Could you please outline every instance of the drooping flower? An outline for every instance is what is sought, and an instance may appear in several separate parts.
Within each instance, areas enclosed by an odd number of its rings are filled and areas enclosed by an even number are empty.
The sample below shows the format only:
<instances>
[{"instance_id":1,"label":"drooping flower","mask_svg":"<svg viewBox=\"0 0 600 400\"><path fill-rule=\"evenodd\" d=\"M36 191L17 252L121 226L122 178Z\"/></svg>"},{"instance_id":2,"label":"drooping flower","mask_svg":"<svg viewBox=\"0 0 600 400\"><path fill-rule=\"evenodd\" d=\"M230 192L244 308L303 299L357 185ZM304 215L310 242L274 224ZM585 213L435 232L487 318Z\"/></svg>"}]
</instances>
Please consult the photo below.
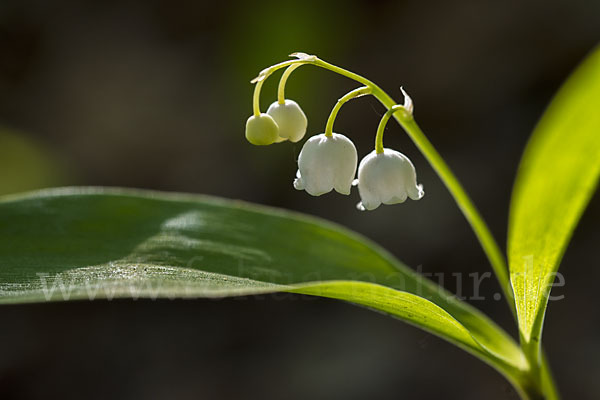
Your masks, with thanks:
<instances>
[{"instance_id":1,"label":"drooping flower","mask_svg":"<svg viewBox=\"0 0 600 400\"><path fill-rule=\"evenodd\" d=\"M249 142L255 145L268 145L277 142L279 139L279 127L273 118L269 115L265 113L260 113L260 115L254 115L248 118L246 125L245 136Z\"/></svg>"},{"instance_id":2,"label":"drooping flower","mask_svg":"<svg viewBox=\"0 0 600 400\"><path fill-rule=\"evenodd\" d=\"M292 142L298 142L303 138L306 132L307 124L307 120L306 116L300 107L294 100L286 99L284 104L281 104L277 101L271 104L267 111L267 112L275 121L279 127L279 138L288 139Z\"/></svg>"},{"instance_id":3,"label":"drooping flower","mask_svg":"<svg viewBox=\"0 0 600 400\"><path fill-rule=\"evenodd\" d=\"M318 196L329 192L334 189L341 194L350 195L352 182L356 172L357 164L357 153L354 144L344 135L334 133L330 136L322 134L311 137L304 145L299 156L297 176L294 182L294 187L299 190L305 190L313 196Z\"/></svg>"},{"instance_id":4,"label":"drooping flower","mask_svg":"<svg viewBox=\"0 0 600 400\"><path fill-rule=\"evenodd\" d=\"M414 200L419 200L425 195L422 186L416 183L416 172L412 163L404 154L386 147L382 153L372 152L362 159L358 171L358 186L361 202L356 206L360 210L374 210L381 204L394 204L404 202L408 197Z\"/></svg>"}]
</instances>

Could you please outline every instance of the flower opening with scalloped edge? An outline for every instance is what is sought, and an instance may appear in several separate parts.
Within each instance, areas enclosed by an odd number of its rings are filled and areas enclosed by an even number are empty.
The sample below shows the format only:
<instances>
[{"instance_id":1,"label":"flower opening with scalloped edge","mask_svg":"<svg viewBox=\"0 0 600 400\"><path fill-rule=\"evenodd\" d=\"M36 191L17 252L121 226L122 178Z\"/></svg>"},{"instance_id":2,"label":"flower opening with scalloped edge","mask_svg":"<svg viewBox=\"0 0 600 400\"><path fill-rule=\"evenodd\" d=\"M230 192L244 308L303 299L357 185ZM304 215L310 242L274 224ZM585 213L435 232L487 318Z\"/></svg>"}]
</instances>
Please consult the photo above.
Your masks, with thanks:
<instances>
[{"instance_id":1,"label":"flower opening with scalloped edge","mask_svg":"<svg viewBox=\"0 0 600 400\"><path fill-rule=\"evenodd\" d=\"M415 200L421 199L424 195L423 186L416 183L416 172L412 163L404 154L386 147L383 152L379 153L375 150L362 159L358 171L358 178L355 182L358 188L361 200L357 205L358 210L374 210L382 204L392 204L403 203L408 198Z\"/></svg>"},{"instance_id":2,"label":"flower opening with scalloped edge","mask_svg":"<svg viewBox=\"0 0 600 400\"><path fill-rule=\"evenodd\" d=\"M319 196L334 190L340 194L349 195L357 166L357 151L352 141L342 134L332 133L332 135L321 134L311 137L304 145L298 159L298 169L294 183L294 187L298 190L304 190L314 196Z\"/></svg>"}]
</instances>

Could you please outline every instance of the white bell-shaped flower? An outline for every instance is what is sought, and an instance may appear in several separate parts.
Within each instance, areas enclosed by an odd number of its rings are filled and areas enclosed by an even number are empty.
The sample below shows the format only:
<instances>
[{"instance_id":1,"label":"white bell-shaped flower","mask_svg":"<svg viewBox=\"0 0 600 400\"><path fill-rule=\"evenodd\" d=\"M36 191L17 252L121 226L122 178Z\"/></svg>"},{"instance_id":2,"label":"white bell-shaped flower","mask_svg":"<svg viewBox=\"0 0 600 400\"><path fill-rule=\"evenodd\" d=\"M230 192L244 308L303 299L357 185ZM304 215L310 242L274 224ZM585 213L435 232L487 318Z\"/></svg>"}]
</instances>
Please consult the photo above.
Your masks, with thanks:
<instances>
[{"instance_id":1,"label":"white bell-shaped flower","mask_svg":"<svg viewBox=\"0 0 600 400\"><path fill-rule=\"evenodd\" d=\"M246 125L245 136L249 142L255 145L269 145L278 141L279 139L279 127L273 118L269 115L265 113L261 113L258 117L254 115L248 118Z\"/></svg>"},{"instance_id":2,"label":"white bell-shaped flower","mask_svg":"<svg viewBox=\"0 0 600 400\"><path fill-rule=\"evenodd\" d=\"M341 194L349 195L357 166L357 153L354 144L344 135L333 133L331 137L321 134L311 137L304 145L299 155L297 177L294 182L294 187L299 190L305 190L313 196L318 196L329 192L334 189Z\"/></svg>"},{"instance_id":3,"label":"white bell-shaped flower","mask_svg":"<svg viewBox=\"0 0 600 400\"><path fill-rule=\"evenodd\" d=\"M298 104L292 100L286 99L284 104L280 104L277 101L271 104L267 111L267 112L275 121L279 127L279 136L284 139L288 139L292 142L298 142L304 137L307 127L307 118L306 116Z\"/></svg>"},{"instance_id":4,"label":"white bell-shaped flower","mask_svg":"<svg viewBox=\"0 0 600 400\"><path fill-rule=\"evenodd\" d=\"M360 210L374 210L381 204L391 204L402 203L409 197L413 200L419 200L425 195L422 186L416 183L416 172L412 163L404 154L391 149L385 148L383 153L372 152L362 159L358 171L358 186L361 202L356 206Z\"/></svg>"}]
</instances>

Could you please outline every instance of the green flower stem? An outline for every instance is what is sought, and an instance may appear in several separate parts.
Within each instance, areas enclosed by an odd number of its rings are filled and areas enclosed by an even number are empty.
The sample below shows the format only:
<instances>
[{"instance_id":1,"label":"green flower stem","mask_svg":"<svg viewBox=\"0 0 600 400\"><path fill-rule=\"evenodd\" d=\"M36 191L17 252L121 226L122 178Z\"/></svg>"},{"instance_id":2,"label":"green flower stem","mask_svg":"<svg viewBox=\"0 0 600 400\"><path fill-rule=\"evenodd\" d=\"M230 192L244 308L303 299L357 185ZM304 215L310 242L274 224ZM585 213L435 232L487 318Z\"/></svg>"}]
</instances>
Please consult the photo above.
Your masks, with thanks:
<instances>
[{"instance_id":1,"label":"green flower stem","mask_svg":"<svg viewBox=\"0 0 600 400\"><path fill-rule=\"evenodd\" d=\"M325 132L325 136L331 137L333 133L333 127L335 119L339 111L344 104L349 101L353 99L361 96L366 95L371 93L371 87L365 86L353 90L349 92L345 95L339 99L333 108L328 118L326 125Z\"/></svg>"},{"instance_id":2,"label":"green flower stem","mask_svg":"<svg viewBox=\"0 0 600 400\"><path fill-rule=\"evenodd\" d=\"M542 390L546 397L546 400L560 400L560 396L553 377L547 357L544 351L542 351L541 370L541 382L540 382Z\"/></svg>"},{"instance_id":3,"label":"green flower stem","mask_svg":"<svg viewBox=\"0 0 600 400\"><path fill-rule=\"evenodd\" d=\"M511 308L514 312L514 296L510 285L507 265L504 257L500 249L482 217L456 177L411 116L395 114L394 116L429 162L440 177L456 201L459 207L468 221L471 225L495 272Z\"/></svg>"},{"instance_id":4,"label":"green flower stem","mask_svg":"<svg viewBox=\"0 0 600 400\"><path fill-rule=\"evenodd\" d=\"M285 86L288 79L292 72L303 64L299 63L296 63L291 65L285 70L280 79L278 87L278 103L281 105L285 104Z\"/></svg>"},{"instance_id":5,"label":"green flower stem","mask_svg":"<svg viewBox=\"0 0 600 400\"><path fill-rule=\"evenodd\" d=\"M289 67L282 77L278 89L279 103L282 104L285 102L285 96L284 92L285 88L285 84L289 76L293 70L302 65L311 63L310 61L299 59L294 60L290 60L279 63L269 67L261 71L258 76L251 80L252 83L256 85L254 90L253 99L253 112L254 116L260 116L260 94L264 81L274 72L282 68Z\"/></svg>"},{"instance_id":6,"label":"green flower stem","mask_svg":"<svg viewBox=\"0 0 600 400\"><path fill-rule=\"evenodd\" d=\"M416 123L407 113L393 113L396 119L409 135L439 175L455 199L459 207L471 225L495 271L501 286L506 289L504 290L514 315L516 311L514 307L514 296L508 280L506 261L485 222L460 184L447 165ZM560 397L553 379L547 359L541 352L541 346L540 342L532 343L521 340L521 346L530 366L531 383L527 388L528 398L532 400L558 400Z\"/></svg>"},{"instance_id":7,"label":"green flower stem","mask_svg":"<svg viewBox=\"0 0 600 400\"><path fill-rule=\"evenodd\" d=\"M521 336L521 345L525 357L529 360L530 368L530 374L532 378L542 390L546 397L542 398L546 400L558 400L559 398L558 391L553 378L546 355L539 341L534 341L526 342Z\"/></svg>"},{"instance_id":8,"label":"green flower stem","mask_svg":"<svg viewBox=\"0 0 600 400\"><path fill-rule=\"evenodd\" d=\"M261 113L260 108L260 93L262 86L264 82L264 79L256 82L256 85L254 90L253 101L253 113L255 117L259 117Z\"/></svg>"},{"instance_id":9,"label":"green flower stem","mask_svg":"<svg viewBox=\"0 0 600 400\"><path fill-rule=\"evenodd\" d=\"M533 376L539 381L541 378L541 344L539 341L531 340L527 341L521 333L520 335L520 341L521 347L525 356L529 361L531 371Z\"/></svg>"},{"instance_id":10,"label":"green flower stem","mask_svg":"<svg viewBox=\"0 0 600 400\"><path fill-rule=\"evenodd\" d=\"M375 144L375 150L377 154L381 154L384 152L383 141L383 135L387 124L392 115L399 110L403 110L408 113L404 106L399 105L395 105L388 109L388 110L382 117L378 126L376 135Z\"/></svg>"}]
</instances>

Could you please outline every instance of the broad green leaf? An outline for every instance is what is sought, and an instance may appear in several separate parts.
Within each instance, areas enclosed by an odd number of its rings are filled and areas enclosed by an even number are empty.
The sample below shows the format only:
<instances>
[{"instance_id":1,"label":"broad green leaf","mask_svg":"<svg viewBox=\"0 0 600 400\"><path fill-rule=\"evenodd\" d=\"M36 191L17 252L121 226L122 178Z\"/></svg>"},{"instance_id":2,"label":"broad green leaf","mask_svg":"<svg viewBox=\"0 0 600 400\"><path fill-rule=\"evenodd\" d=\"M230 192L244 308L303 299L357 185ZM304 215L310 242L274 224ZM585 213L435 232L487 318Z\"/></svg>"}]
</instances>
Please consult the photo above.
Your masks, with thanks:
<instances>
[{"instance_id":1,"label":"broad green leaf","mask_svg":"<svg viewBox=\"0 0 600 400\"><path fill-rule=\"evenodd\" d=\"M100 188L66 188L38 192L4 199L0 204L0 303L13 303L111 298L176 298L234 296L278 292L294 292L345 300L387 313L442 337L483 359L513 379L526 368L522 354L512 339L483 314L418 275L373 243L339 226L315 218L246 203L202 196Z\"/></svg>"},{"instance_id":2,"label":"broad green leaf","mask_svg":"<svg viewBox=\"0 0 600 400\"><path fill-rule=\"evenodd\" d=\"M508 247L511 280L514 291L521 334L527 342L539 343L543 320L550 290L564 252L575 228L597 185L600 172L600 48L590 55L565 83L552 102L534 131L524 153L518 173L512 198L510 213Z\"/></svg>"}]
</instances>

